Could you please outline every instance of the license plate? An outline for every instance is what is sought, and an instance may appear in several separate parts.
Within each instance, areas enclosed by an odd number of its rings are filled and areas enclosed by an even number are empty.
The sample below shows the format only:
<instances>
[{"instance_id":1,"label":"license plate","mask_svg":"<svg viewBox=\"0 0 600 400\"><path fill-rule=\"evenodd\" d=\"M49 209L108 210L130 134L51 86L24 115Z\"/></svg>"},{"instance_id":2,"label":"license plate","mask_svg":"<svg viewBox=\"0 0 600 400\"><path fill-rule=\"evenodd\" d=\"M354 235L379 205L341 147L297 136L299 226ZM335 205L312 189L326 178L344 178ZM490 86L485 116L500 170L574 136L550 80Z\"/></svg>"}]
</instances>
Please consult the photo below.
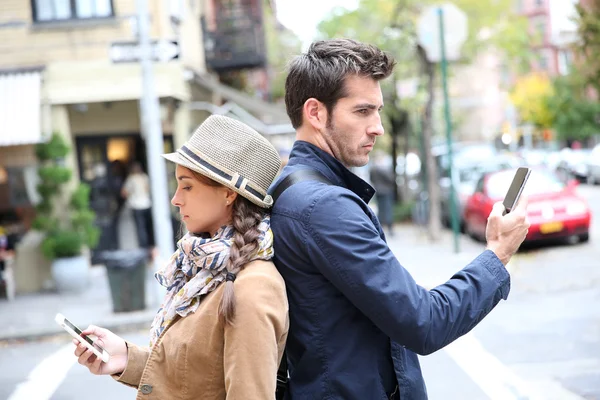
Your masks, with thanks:
<instances>
[{"instance_id":1,"label":"license plate","mask_svg":"<svg viewBox=\"0 0 600 400\"><path fill-rule=\"evenodd\" d=\"M562 230L563 228L563 223L561 222L548 222L550 223L545 223L540 225L540 232L543 234L548 234L558 232Z\"/></svg>"}]
</instances>

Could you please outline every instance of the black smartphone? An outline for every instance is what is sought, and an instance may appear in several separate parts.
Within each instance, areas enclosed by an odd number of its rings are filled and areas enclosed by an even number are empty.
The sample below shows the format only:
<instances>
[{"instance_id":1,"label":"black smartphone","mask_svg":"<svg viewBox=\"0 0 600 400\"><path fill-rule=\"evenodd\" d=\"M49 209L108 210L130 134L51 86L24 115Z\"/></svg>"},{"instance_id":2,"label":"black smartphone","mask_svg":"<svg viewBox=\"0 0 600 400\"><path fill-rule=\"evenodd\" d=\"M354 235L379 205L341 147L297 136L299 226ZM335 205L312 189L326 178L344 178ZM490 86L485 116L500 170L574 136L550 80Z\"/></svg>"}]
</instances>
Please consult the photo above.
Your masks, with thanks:
<instances>
[{"instance_id":1,"label":"black smartphone","mask_svg":"<svg viewBox=\"0 0 600 400\"><path fill-rule=\"evenodd\" d=\"M505 209L503 215L509 213L517 204L527 181L531 172L531 169L526 167L519 167L516 172L512 182L504 199L503 204Z\"/></svg>"}]
</instances>

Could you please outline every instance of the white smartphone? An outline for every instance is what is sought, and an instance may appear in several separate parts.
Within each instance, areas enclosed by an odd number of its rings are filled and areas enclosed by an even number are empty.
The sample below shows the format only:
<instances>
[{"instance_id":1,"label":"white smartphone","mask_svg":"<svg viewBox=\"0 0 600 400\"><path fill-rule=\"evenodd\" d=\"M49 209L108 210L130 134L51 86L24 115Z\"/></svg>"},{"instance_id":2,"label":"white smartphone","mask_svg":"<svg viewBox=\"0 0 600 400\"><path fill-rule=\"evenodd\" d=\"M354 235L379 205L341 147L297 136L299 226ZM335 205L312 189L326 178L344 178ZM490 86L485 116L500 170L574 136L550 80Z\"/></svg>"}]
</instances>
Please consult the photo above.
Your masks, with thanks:
<instances>
[{"instance_id":1,"label":"white smartphone","mask_svg":"<svg viewBox=\"0 0 600 400\"><path fill-rule=\"evenodd\" d=\"M503 201L503 204L505 208L503 215L510 212L517 205L526 183L531 173L531 169L526 167L519 167L516 172L512 182Z\"/></svg>"},{"instance_id":2,"label":"white smartphone","mask_svg":"<svg viewBox=\"0 0 600 400\"><path fill-rule=\"evenodd\" d=\"M94 354L98 357L104 362L108 362L110 358L109 354L104 348L97 344L94 340L87 336L82 334L82 331L76 326L62 315L63 314L58 313L55 318L55 321L76 339L81 343L94 352Z\"/></svg>"}]
</instances>

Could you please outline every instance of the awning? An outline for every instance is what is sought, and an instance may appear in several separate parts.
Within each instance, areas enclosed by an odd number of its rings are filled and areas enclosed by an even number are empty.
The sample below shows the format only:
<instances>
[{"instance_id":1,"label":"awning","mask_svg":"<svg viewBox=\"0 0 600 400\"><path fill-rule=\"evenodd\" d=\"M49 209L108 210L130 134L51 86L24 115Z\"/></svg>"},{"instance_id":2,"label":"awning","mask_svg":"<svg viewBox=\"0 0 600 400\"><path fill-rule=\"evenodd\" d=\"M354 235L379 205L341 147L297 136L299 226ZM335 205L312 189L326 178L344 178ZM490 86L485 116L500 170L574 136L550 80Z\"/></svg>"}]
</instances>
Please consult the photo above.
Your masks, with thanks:
<instances>
[{"instance_id":1,"label":"awning","mask_svg":"<svg viewBox=\"0 0 600 400\"><path fill-rule=\"evenodd\" d=\"M295 130L292 126L290 122L284 107L276 104L270 103L249 95L219 82L206 75L202 75L194 74L194 80L197 84L214 93L220 95L227 102L222 106L211 105L208 109L205 103L201 102L195 102L200 108L213 113L226 114L231 114L254 128L261 133L266 134L295 134Z\"/></svg>"},{"instance_id":2,"label":"awning","mask_svg":"<svg viewBox=\"0 0 600 400\"><path fill-rule=\"evenodd\" d=\"M41 127L41 68L36 70L5 72L0 71L0 146L9 146L38 143L42 140Z\"/></svg>"}]
</instances>

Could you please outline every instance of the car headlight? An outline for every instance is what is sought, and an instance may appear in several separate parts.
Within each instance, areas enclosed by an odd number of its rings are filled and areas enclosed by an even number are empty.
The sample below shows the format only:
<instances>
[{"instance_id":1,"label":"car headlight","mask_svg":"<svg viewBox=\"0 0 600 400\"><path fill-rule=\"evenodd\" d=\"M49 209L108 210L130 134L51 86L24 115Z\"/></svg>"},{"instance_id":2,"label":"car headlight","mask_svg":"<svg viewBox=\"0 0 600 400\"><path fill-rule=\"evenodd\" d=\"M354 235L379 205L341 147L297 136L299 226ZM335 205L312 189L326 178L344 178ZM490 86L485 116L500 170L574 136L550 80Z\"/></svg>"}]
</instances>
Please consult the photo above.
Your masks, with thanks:
<instances>
[{"instance_id":1,"label":"car headlight","mask_svg":"<svg viewBox=\"0 0 600 400\"><path fill-rule=\"evenodd\" d=\"M567 215L577 215L585 213L587 209L586 205L583 202L579 201L575 201L577 202L572 202L567 205L566 210Z\"/></svg>"}]
</instances>

